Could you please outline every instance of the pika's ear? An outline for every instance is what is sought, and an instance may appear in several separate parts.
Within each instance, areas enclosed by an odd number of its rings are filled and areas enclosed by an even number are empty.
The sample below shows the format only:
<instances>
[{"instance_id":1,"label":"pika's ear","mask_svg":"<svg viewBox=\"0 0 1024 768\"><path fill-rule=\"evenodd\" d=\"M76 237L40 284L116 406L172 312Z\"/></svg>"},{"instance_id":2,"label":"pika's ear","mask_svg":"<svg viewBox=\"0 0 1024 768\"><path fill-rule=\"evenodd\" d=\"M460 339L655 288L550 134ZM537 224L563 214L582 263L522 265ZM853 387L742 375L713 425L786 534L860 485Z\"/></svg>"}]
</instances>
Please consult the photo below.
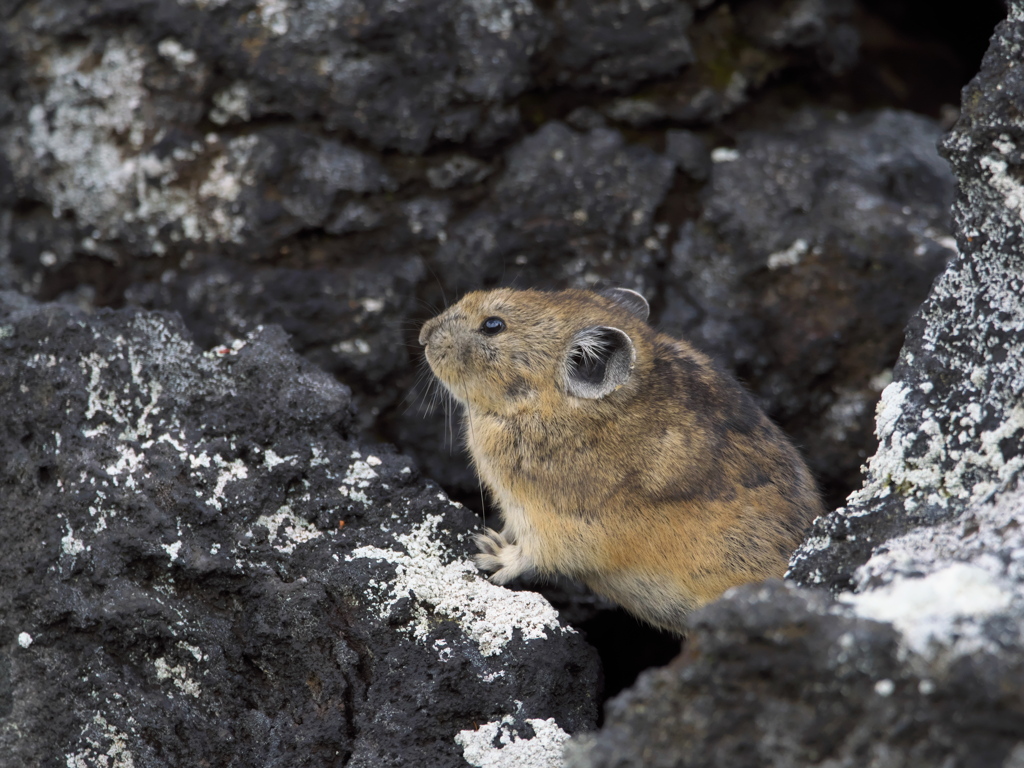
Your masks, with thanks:
<instances>
[{"instance_id":1,"label":"pika's ear","mask_svg":"<svg viewBox=\"0 0 1024 768\"><path fill-rule=\"evenodd\" d=\"M601 295L614 301L625 308L642 321L646 322L650 313L650 308L648 303L644 297L638 292L624 288L609 288L599 292Z\"/></svg>"},{"instance_id":2,"label":"pika's ear","mask_svg":"<svg viewBox=\"0 0 1024 768\"><path fill-rule=\"evenodd\" d=\"M606 326L593 326L577 332L573 338L566 355L563 366L565 389L573 396L590 399L600 399L610 394L627 382L631 375L635 358L635 349L630 337L620 329Z\"/></svg>"}]
</instances>

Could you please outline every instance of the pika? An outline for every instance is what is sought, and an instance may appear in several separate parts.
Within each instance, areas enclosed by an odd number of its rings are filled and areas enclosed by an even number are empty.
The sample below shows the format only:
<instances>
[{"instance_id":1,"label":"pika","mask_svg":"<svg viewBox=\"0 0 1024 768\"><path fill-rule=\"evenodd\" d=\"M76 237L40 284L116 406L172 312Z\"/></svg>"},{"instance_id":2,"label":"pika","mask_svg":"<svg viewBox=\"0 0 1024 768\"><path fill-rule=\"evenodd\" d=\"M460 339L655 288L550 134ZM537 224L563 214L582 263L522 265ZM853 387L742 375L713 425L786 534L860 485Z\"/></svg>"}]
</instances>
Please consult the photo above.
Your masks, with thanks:
<instances>
[{"instance_id":1,"label":"pika","mask_svg":"<svg viewBox=\"0 0 1024 768\"><path fill-rule=\"evenodd\" d=\"M476 564L501 585L521 575L563 574L577 579L652 625L684 635L686 615L736 585L782 575L808 524L824 511L810 473L794 446L760 409L744 388L686 342L655 332L647 323L649 305L638 292L618 288L597 292L574 290L555 292L503 289L471 293L423 326L419 338L431 370L466 411L465 440L476 471L502 512L504 527L477 535Z\"/></svg>"}]
</instances>

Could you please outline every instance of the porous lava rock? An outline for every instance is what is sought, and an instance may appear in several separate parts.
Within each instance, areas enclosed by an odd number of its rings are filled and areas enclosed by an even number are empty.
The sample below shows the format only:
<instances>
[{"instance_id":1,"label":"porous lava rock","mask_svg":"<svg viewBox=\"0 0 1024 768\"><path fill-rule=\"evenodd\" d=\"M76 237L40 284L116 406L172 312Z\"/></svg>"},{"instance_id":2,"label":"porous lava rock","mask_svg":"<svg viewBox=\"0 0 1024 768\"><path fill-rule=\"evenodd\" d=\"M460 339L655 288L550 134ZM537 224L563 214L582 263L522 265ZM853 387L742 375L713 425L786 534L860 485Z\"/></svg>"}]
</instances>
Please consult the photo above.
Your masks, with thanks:
<instances>
[{"instance_id":1,"label":"porous lava rock","mask_svg":"<svg viewBox=\"0 0 1024 768\"><path fill-rule=\"evenodd\" d=\"M887 110L851 118L804 111L778 130L751 129L738 135L734 146L716 149L700 217L683 223L672 249L660 318L663 328L686 337L749 384L769 412L802 447L830 499L838 501L859 482L861 465L875 448L869 418L903 340L904 326L926 296L933 279L955 252L949 213L955 180L935 148L941 131L933 119Z\"/></svg>"},{"instance_id":2,"label":"porous lava rock","mask_svg":"<svg viewBox=\"0 0 1024 768\"><path fill-rule=\"evenodd\" d=\"M411 469L408 461L386 447L361 443L352 436L353 415L348 389L292 352L280 328L257 328L244 342L202 353L175 315L135 310L84 312L0 293L0 488L0 521L6 538L0 573L0 748L7 765L115 766L238 765L459 766L467 753L485 759L505 742L540 751L555 749L569 733L595 725L598 671L595 654L542 597L498 588L480 577L467 555L476 518Z\"/></svg>"}]
</instances>

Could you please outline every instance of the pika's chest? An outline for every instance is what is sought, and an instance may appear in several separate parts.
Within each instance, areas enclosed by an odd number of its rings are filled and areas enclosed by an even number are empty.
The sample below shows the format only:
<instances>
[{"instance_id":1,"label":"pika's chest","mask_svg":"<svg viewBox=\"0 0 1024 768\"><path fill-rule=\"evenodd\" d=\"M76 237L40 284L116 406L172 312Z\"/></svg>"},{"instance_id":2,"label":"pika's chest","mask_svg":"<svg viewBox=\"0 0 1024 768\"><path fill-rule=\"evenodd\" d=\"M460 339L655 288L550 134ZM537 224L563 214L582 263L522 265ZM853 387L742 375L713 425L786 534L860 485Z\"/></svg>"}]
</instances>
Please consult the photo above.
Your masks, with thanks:
<instances>
[{"instance_id":1,"label":"pika's chest","mask_svg":"<svg viewBox=\"0 0 1024 768\"><path fill-rule=\"evenodd\" d=\"M566 459L576 452L566 445L566 436L563 431L539 414L529 414L518 418L503 418L486 415L471 417L467 432L467 445L478 465L485 465L498 474L522 476L534 476L540 473L565 471Z\"/></svg>"}]
</instances>

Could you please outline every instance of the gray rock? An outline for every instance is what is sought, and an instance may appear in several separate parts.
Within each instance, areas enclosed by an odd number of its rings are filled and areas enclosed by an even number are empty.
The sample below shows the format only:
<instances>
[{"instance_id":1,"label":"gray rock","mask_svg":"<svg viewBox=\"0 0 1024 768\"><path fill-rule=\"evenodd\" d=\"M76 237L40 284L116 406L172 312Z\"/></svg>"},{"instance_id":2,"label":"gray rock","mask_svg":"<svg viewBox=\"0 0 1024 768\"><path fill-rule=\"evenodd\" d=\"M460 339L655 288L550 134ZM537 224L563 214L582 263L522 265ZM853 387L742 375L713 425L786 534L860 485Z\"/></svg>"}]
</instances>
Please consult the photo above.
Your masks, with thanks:
<instances>
[{"instance_id":1,"label":"gray rock","mask_svg":"<svg viewBox=\"0 0 1024 768\"><path fill-rule=\"evenodd\" d=\"M696 181L704 181L709 177L712 166L710 149L705 139L694 131L671 129L665 132L665 155L674 161L678 169Z\"/></svg>"},{"instance_id":2,"label":"gray rock","mask_svg":"<svg viewBox=\"0 0 1024 768\"><path fill-rule=\"evenodd\" d=\"M140 306L175 310L182 315L198 343L206 348L244 338L263 325L278 324L289 334L290 345L312 363L354 386L361 395L372 392L410 365L402 328L394 319L409 316L415 306L414 291L424 272L422 260L414 256L396 257L366 266L325 270L273 269L245 270L231 263L212 264L202 271L167 274L162 281L130 289L129 300Z\"/></svg>"},{"instance_id":3,"label":"gray rock","mask_svg":"<svg viewBox=\"0 0 1024 768\"><path fill-rule=\"evenodd\" d=\"M476 184L489 176L494 169L486 163L473 157L462 154L456 154L443 162L427 170L426 174L429 184L435 189L444 190L459 186Z\"/></svg>"},{"instance_id":4,"label":"gray rock","mask_svg":"<svg viewBox=\"0 0 1024 768\"><path fill-rule=\"evenodd\" d=\"M620 132L600 127L581 134L558 122L551 122L510 149L505 158L505 170L497 180L492 195L454 227L434 258L445 274L458 275L460 289L505 275L507 280L515 276L531 284L568 284L583 287L607 280L649 292L653 270L664 245L655 235L654 216L671 183L674 170L672 162L644 147L627 143ZM559 258L552 258L551 249L558 249Z\"/></svg>"},{"instance_id":5,"label":"gray rock","mask_svg":"<svg viewBox=\"0 0 1024 768\"><path fill-rule=\"evenodd\" d=\"M701 16L688 30L688 37L693 43L693 63L675 78L653 84L639 94L626 94L605 104L603 110L609 118L637 127L649 127L668 120L689 125L701 125L718 122L748 103L770 81L786 71L805 69L834 76L848 73L859 61L859 36L852 24L854 4L849 1L797 0L783 3L721 3Z\"/></svg>"},{"instance_id":6,"label":"gray rock","mask_svg":"<svg viewBox=\"0 0 1024 768\"><path fill-rule=\"evenodd\" d=\"M701 219L684 223L672 252L660 321L670 331L684 335L742 377L811 459L813 469L837 503L858 481L860 464L871 454L870 411L886 381L879 376L898 352L906 322L955 248L948 215L954 187L952 175L934 147L941 133L933 121L906 113L886 111L849 120L830 120L809 111L797 116L784 131L752 131L738 135L736 148L716 148Z\"/></svg>"},{"instance_id":7,"label":"gray rock","mask_svg":"<svg viewBox=\"0 0 1024 768\"><path fill-rule=\"evenodd\" d=\"M72 1L15 8L4 21L5 56L20 85L3 90L0 154L9 160L18 198L36 201L54 216L34 248L36 283L77 256L106 258L104 247L112 247L118 261L211 246L266 250L275 241L334 221L352 196L391 192L395 185L376 157L353 145L353 137L374 147L419 154L437 142L496 141L518 127L518 110L505 103L528 87L530 58L545 38L547 22L529 0L418 2L389 6L345 0L308 4L301 13L286 13L287 4L228 0L216 3L144 2L130 22L114 31L108 23L121 15L121 3ZM32 251L32 223L17 221L12 239ZM343 131L341 138L326 139L306 130ZM72 216L75 225L65 234L59 219ZM206 132L207 120L224 134Z\"/></svg>"},{"instance_id":8,"label":"gray rock","mask_svg":"<svg viewBox=\"0 0 1024 768\"><path fill-rule=\"evenodd\" d=\"M634 688L609 702L602 731L574 738L567 749L566 768L661 768L691 766L816 766L836 768L943 765L957 768L1010 765L1024 753L1024 667L1019 656L1003 656L997 667L990 656L963 655L947 667L930 663L915 654L908 658L903 636L889 624L850 614L821 591L807 591L778 581L741 588L693 616L693 632L684 653L667 667L643 673Z\"/></svg>"},{"instance_id":9,"label":"gray rock","mask_svg":"<svg viewBox=\"0 0 1024 768\"><path fill-rule=\"evenodd\" d=\"M408 462L388 449L354 441L349 390L291 352L280 329L265 327L237 344L201 354L175 316L135 310L82 312L5 293L0 295L0 397L5 418L0 428L4 557L0 564L0 752L9 765L47 764L136 766L195 765L465 765L464 755L484 759L506 741L516 750L555 751L568 733L594 726L597 669L592 652L539 595L499 589L480 577L466 557L475 518L410 469Z\"/></svg>"},{"instance_id":10,"label":"gray rock","mask_svg":"<svg viewBox=\"0 0 1024 768\"><path fill-rule=\"evenodd\" d=\"M997 492L1024 468L1024 367L1024 260L1017 245L1024 234L1015 168L1021 165L1024 130L1018 111L1024 100L1024 78L1005 62L1016 61L1013 47L1024 40L1020 4L1014 4L1008 21L999 26L980 73L966 89L962 116L942 147L960 181L954 212L960 256L944 273L908 328L907 341L877 410L878 451L868 466L865 488L815 526L815 534L793 562L795 579L844 589L878 544L921 526L949 522L970 505Z\"/></svg>"},{"instance_id":11,"label":"gray rock","mask_svg":"<svg viewBox=\"0 0 1024 768\"><path fill-rule=\"evenodd\" d=\"M694 61L694 53L687 34L694 13L688 3L668 0L559 0L555 3L554 15L558 23L553 49L557 81L581 88L591 88L608 91L621 91L650 79L674 74Z\"/></svg>"}]
</instances>

